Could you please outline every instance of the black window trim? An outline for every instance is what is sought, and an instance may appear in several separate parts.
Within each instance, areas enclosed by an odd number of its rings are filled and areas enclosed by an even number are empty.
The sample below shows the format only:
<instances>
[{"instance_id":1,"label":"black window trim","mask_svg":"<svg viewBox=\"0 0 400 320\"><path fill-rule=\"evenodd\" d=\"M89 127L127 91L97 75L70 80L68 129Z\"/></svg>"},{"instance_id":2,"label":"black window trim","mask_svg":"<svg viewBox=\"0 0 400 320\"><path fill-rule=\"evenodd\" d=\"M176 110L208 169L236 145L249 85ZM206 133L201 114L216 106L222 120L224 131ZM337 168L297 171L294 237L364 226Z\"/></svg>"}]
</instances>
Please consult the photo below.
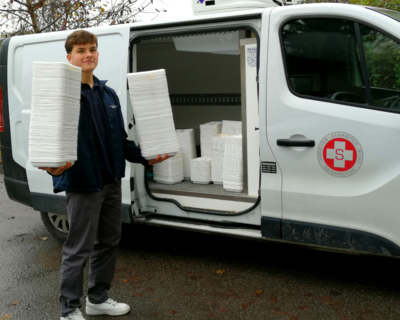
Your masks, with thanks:
<instances>
[{"instance_id":1,"label":"black window trim","mask_svg":"<svg viewBox=\"0 0 400 320\"><path fill-rule=\"evenodd\" d=\"M357 45L359 51L360 59L360 65L363 78L367 96L368 105L372 106L374 105L373 100L371 88L368 71L366 63L366 61L363 43L362 41L360 28L359 23L355 22L354 23L354 28L356 37Z\"/></svg>"},{"instance_id":2,"label":"black window trim","mask_svg":"<svg viewBox=\"0 0 400 320\"><path fill-rule=\"evenodd\" d=\"M307 95L302 95L293 90L290 84L289 76L288 71L285 54L282 34L283 28L288 22L303 19L326 19L345 20L359 25L360 24L371 28L382 33L384 35L396 42L400 45L400 38L398 38L379 27L371 24L360 19L352 19L344 16L322 15L318 16L312 15L303 15L305 16L289 17L282 21L279 30L279 37L280 41L281 53L282 58L284 67L287 86L290 92L297 97L302 99L311 100L342 105L384 112L400 114L400 110L377 107L376 106L359 104L350 102L346 102L335 100L330 100ZM359 40L357 37L357 43ZM361 65L361 69L363 68ZM369 84L369 78L368 81Z\"/></svg>"}]
</instances>

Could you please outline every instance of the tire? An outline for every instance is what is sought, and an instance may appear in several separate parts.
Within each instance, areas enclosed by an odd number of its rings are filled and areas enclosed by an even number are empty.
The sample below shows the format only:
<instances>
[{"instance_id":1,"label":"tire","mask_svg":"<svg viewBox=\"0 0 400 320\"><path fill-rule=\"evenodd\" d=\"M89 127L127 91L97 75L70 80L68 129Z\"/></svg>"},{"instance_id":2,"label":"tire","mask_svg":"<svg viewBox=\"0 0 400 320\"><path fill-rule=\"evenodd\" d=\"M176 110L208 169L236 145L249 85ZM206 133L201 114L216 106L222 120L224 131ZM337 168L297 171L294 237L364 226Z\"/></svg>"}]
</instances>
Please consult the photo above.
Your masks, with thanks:
<instances>
[{"instance_id":1,"label":"tire","mask_svg":"<svg viewBox=\"0 0 400 320\"><path fill-rule=\"evenodd\" d=\"M54 238L63 243L66 241L68 235L69 229L69 225L67 217L67 215L61 215L50 213L44 212L40 212L42 220L46 228Z\"/></svg>"}]
</instances>

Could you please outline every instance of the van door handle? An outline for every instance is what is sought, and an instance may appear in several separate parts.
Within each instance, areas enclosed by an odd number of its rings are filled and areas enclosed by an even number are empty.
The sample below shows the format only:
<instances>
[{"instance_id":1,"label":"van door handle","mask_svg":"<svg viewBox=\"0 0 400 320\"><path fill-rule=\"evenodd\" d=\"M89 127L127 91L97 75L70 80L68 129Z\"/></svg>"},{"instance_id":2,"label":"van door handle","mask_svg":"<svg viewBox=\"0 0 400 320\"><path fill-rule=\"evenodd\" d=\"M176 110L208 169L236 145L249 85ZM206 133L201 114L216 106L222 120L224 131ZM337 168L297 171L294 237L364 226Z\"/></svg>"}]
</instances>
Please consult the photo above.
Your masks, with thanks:
<instances>
[{"instance_id":1,"label":"van door handle","mask_svg":"<svg viewBox=\"0 0 400 320\"><path fill-rule=\"evenodd\" d=\"M283 139L279 139L277 140L277 144L278 146L291 147L314 147L315 145L315 141L313 140L297 140Z\"/></svg>"}]
</instances>

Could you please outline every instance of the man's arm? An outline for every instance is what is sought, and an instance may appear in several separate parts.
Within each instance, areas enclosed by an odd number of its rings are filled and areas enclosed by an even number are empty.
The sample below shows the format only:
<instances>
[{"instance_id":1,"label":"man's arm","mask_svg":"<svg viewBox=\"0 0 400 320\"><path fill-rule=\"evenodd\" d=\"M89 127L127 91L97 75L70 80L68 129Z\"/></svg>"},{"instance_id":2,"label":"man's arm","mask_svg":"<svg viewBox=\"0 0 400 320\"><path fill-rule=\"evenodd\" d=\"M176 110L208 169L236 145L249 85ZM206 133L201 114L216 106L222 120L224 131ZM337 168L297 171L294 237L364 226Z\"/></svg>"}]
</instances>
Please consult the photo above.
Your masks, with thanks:
<instances>
[{"instance_id":1,"label":"man's arm","mask_svg":"<svg viewBox=\"0 0 400 320\"><path fill-rule=\"evenodd\" d=\"M147 160L142 156L140 148L132 141L128 140L127 137L126 133L124 130L123 142L125 159L129 161L130 162L136 163L140 163L146 167L159 163L169 158L167 153L163 156L159 155L154 159L150 160Z\"/></svg>"},{"instance_id":2,"label":"man's arm","mask_svg":"<svg viewBox=\"0 0 400 320\"><path fill-rule=\"evenodd\" d=\"M39 167L38 169L44 170L48 172L50 175L55 176L59 176L63 174L65 170L67 170L72 167L72 163L71 162L67 162L66 165L58 168L46 167Z\"/></svg>"},{"instance_id":3,"label":"man's arm","mask_svg":"<svg viewBox=\"0 0 400 320\"><path fill-rule=\"evenodd\" d=\"M154 159L148 161L149 165L154 165L154 164L162 162L167 159L170 158L167 153L163 156L159 155Z\"/></svg>"},{"instance_id":4,"label":"man's arm","mask_svg":"<svg viewBox=\"0 0 400 320\"><path fill-rule=\"evenodd\" d=\"M159 155L154 159L150 160L146 160L141 153L140 147L136 146L135 142L128 140L128 136L125 130L124 125L119 99L116 93L112 89L112 94L118 107L118 113L120 126L121 130L121 134L123 141L124 156L127 161L135 163L141 163L143 166L148 167L161 162L169 158L167 154L163 156Z\"/></svg>"}]
</instances>

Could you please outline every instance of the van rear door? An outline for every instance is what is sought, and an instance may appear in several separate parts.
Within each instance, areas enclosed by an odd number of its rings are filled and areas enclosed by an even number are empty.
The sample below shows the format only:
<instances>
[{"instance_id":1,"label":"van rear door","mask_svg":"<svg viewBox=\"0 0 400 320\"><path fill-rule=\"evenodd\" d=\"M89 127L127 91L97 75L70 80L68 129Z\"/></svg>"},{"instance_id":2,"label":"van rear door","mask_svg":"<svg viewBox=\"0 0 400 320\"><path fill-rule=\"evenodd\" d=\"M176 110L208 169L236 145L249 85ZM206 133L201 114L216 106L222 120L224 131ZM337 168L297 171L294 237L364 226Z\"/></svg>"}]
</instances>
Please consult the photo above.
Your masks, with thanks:
<instances>
[{"instance_id":1,"label":"van rear door","mask_svg":"<svg viewBox=\"0 0 400 320\"><path fill-rule=\"evenodd\" d=\"M8 86L10 113L10 126L12 141L12 152L14 160L20 165L26 169L34 210L56 213L66 213L63 195L53 195L52 179L43 171L33 167L30 163L28 157L28 133L29 129L32 79L32 61L67 61L64 46L65 39L71 31L24 36L11 38L9 46L8 64L10 68L8 75ZM89 29L97 36L100 55L98 65L94 73L100 80L108 80L107 84L117 92L122 106L126 106L127 101L126 88L126 79L129 42L129 26L119 26ZM129 185L130 177L133 172L127 165L126 177L123 181L123 203L127 205L130 212L130 189ZM123 116L127 123L126 107L123 107Z\"/></svg>"}]
</instances>

